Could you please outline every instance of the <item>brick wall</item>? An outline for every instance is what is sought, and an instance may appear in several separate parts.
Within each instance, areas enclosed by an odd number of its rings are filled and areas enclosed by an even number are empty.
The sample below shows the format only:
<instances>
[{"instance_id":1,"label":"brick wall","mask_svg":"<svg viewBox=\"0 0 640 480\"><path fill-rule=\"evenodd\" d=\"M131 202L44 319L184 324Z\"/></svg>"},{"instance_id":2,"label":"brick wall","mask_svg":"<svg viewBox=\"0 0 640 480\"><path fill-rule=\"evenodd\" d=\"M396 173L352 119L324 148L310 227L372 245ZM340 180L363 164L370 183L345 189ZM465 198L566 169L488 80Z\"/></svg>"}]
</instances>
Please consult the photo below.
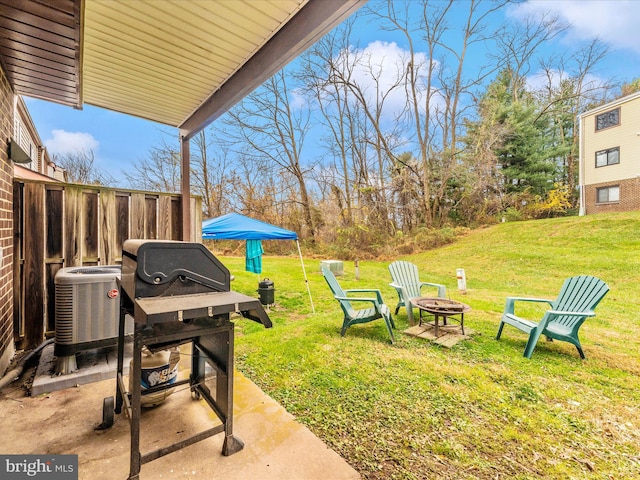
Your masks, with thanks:
<instances>
[{"instance_id":1,"label":"brick wall","mask_svg":"<svg viewBox=\"0 0 640 480\"><path fill-rule=\"evenodd\" d=\"M13 333L13 167L12 162L8 159L7 140L11 137L13 128L13 94L8 81L0 67L0 247L1 253L0 262L0 374L4 373L15 352Z\"/></svg>"},{"instance_id":2,"label":"brick wall","mask_svg":"<svg viewBox=\"0 0 640 480\"><path fill-rule=\"evenodd\" d=\"M619 212L640 210L640 178L634 178L613 182L609 182L590 185L585 185L585 200L586 214L592 214L612 212ZM619 186L620 190L620 198L618 202L604 203L600 204L596 203L597 195L597 188Z\"/></svg>"}]
</instances>

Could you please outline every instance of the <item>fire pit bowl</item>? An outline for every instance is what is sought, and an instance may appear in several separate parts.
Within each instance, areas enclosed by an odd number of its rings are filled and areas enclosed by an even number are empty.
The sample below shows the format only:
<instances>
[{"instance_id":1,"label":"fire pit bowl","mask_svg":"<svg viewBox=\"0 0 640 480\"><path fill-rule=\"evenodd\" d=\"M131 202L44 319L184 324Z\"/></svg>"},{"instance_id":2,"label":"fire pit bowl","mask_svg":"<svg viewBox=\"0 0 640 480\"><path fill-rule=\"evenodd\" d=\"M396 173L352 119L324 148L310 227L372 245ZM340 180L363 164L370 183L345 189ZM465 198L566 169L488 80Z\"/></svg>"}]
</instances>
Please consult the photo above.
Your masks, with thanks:
<instances>
[{"instance_id":1,"label":"fire pit bowl","mask_svg":"<svg viewBox=\"0 0 640 480\"><path fill-rule=\"evenodd\" d=\"M470 307L460 302L448 299L434 298L422 298L412 300L412 303L418 307L429 311L429 310L441 312L456 312L461 313Z\"/></svg>"},{"instance_id":2,"label":"fire pit bowl","mask_svg":"<svg viewBox=\"0 0 640 480\"><path fill-rule=\"evenodd\" d=\"M447 325L448 319L458 315L462 334L464 335L464 313L470 311L471 307L461 302L453 300L441 298L423 297L417 297L410 300L412 305L420 310L420 326L422 323L423 312L426 312L434 316L434 329L436 338L439 334L439 320L442 319L443 325Z\"/></svg>"}]
</instances>

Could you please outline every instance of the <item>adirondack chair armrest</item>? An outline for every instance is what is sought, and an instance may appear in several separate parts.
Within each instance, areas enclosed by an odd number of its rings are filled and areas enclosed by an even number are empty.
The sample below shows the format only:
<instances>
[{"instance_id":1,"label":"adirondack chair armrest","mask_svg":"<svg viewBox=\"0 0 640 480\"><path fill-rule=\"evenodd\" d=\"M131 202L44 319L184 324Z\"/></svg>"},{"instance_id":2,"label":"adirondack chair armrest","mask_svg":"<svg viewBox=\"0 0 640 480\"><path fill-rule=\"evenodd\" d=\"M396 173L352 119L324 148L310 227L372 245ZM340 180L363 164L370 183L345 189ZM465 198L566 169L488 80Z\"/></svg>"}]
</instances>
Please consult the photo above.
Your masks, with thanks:
<instances>
[{"instance_id":1,"label":"adirondack chair armrest","mask_svg":"<svg viewBox=\"0 0 640 480\"><path fill-rule=\"evenodd\" d=\"M385 303L384 302L381 293L379 289L350 289L348 290L344 290L345 294L354 293L375 293L377 301L381 304ZM349 298L349 300L353 300L353 298Z\"/></svg>"},{"instance_id":2,"label":"adirondack chair armrest","mask_svg":"<svg viewBox=\"0 0 640 480\"><path fill-rule=\"evenodd\" d=\"M523 297L507 297L504 312L504 314L510 314L515 315L515 304L517 301L526 302L531 302L546 303L550 305L553 305L553 300L539 298Z\"/></svg>"},{"instance_id":3,"label":"adirondack chair armrest","mask_svg":"<svg viewBox=\"0 0 640 480\"><path fill-rule=\"evenodd\" d=\"M393 283L389 283L389 286L393 287L396 291L398 295L401 302L402 302L409 297L409 295L406 289L406 286L392 282Z\"/></svg>"},{"instance_id":4,"label":"adirondack chair armrest","mask_svg":"<svg viewBox=\"0 0 640 480\"><path fill-rule=\"evenodd\" d=\"M421 282L420 285L420 290L424 286L434 287L437 288L439 298L446 298L446 286L441 284L426 282Z\"/></svg>"},{"instance_id":5,"label":"adirondack chair armrest","mask_svg":"<svg viewBox=\"0 0 640 480\"><path fill-rule=\"evenodd\" d=\"M549 313L550 315L563 316L580 316L591 317L595 316L595 312L591 311L584 312L564 311L550 310L546 313Z\"/></svg>"},{"instance_id":6,"label":"adirondack chair armrest","mask_svg":"<svg viewBox=\"0 0 640 480\"><path fill-rule=\"evenodd\" d=\"M373 304L376 309L381 308L382 303L377 300L379 299L368 297L358 297L338 296L334 296L335 299L339 301L358 302L368 302Z\"/></svg>"}]
</instances>

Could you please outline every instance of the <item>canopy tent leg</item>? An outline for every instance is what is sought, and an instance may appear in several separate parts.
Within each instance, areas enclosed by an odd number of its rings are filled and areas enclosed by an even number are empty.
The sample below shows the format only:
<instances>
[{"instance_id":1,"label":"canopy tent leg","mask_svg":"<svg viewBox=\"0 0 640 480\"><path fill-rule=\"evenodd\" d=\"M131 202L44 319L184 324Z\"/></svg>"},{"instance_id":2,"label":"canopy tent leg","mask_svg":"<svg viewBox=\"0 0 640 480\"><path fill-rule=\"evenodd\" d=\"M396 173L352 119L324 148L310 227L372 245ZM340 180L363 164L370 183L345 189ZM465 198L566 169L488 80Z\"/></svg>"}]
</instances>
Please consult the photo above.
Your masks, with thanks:
<instances>
[{"instance_id":1,"label":"canopy tent leg","mask_svg":"<svg viewBox=\"0 0 640 480\"><path fill-rule=\"evenodd\" d=\"M315 313L315 310L311 294L309 285L303 260L299 243L299 242L296 238L296 244L298 249L299 257L301 262L303 273L304 278L308 293L310 300L312 311L312 313Z\"/></svg>"}]
</instances>

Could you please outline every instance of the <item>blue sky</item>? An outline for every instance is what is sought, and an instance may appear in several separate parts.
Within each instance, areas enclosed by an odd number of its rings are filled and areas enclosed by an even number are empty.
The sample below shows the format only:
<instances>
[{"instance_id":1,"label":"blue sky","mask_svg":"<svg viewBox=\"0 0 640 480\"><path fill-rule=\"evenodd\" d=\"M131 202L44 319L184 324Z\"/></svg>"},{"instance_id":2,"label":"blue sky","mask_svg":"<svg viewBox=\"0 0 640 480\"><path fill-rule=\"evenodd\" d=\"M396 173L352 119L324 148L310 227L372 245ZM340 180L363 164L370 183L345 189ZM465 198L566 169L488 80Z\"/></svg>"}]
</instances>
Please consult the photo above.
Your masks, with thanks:
<instances>
[{"instance_id":1,"label":"blue sky","mask_svg":"<svg viewBox=\"0 0 640 480\"><path fill-rule=\"evenodd\" d=\"M163 138L177 138L177 129L118 113L86 105L82 111L47 102L25 98L30 113L43 142L51 154L63 154L71 150L94 150L97 167L108 172L116 179L121 179L121 172L133 163L146 158L152 147L160 145ZM605 41L612 51L599 73L602 77L620 82L628 82L640 76L640 29L637 24L640 14L640 0L547 0L539 1L525 1L505 9L503 15L518 19L527 14L537 14L547 11L557 15L572 26L556 42L558 50L567 50L589 42L595 38ZM396 51L400 54L402 49L402 39L396 39L387 32L381 32L362 21L354 31L359 35L359 48L367 49L373 55L384 55L386 59Z\"/></svg>"}]
</instances>

